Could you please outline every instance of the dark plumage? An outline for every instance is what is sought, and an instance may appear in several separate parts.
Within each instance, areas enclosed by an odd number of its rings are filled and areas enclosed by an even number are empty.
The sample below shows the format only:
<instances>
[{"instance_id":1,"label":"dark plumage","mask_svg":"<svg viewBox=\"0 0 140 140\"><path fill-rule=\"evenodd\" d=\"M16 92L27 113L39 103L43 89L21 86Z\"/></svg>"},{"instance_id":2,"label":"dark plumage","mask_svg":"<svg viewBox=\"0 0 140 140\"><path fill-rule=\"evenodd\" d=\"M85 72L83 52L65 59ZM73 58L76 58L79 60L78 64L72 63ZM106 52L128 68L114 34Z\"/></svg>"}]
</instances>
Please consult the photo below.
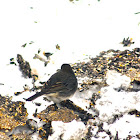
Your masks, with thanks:
<instances>
[{"instance_id":1,"label":"dark plumage","mask_svg":"<svg viewBox=\"0 0 140 140\"><path fill-rule=\"evenodd\" d=\"M77 80L73 71L70 65L68 64L64 64L61 66L61 70L60 70L56 73L52 75L48 81L43 85L45 86L42 86L41 91L36 93L36 94L32 96L25 100L27 101L31 101L35 99L40 96L45 95L47 96L47 98L55 103L60 103L60 102L69 98L74 94L77 89L77 84L78 86Z\"/></svg>"}]
</instances>

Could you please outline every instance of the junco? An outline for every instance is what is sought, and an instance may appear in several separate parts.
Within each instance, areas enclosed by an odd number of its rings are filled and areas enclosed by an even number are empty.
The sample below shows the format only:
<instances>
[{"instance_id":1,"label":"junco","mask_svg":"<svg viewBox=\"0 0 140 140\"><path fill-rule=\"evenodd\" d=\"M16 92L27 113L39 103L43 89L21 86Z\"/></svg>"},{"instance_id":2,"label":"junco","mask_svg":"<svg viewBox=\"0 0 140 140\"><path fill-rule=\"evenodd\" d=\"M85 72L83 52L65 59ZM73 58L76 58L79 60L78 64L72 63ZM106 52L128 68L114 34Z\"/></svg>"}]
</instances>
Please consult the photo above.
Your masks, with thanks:
<instances>
[{"instance_id":1,"label":"junco","mask_svg":"<svg viewBox=\"0 0 140 140\"><path fill-rule=\"evenodd\" d=\"M25 100L27 101L31 101L35 99L40 96L45 95L48 97L46 98L52 101L57 104L61 103L60 102L69 98L74 94L77 89L77 84L78 86L77 79L78 78L76 78L74 73L70 65L68 64L64 64L61 66L61 70L60 70L56 73L52 75L48 81L42 86L41 91L36 93L36 94L32 96Z\"/></svg>"}]
</instances>

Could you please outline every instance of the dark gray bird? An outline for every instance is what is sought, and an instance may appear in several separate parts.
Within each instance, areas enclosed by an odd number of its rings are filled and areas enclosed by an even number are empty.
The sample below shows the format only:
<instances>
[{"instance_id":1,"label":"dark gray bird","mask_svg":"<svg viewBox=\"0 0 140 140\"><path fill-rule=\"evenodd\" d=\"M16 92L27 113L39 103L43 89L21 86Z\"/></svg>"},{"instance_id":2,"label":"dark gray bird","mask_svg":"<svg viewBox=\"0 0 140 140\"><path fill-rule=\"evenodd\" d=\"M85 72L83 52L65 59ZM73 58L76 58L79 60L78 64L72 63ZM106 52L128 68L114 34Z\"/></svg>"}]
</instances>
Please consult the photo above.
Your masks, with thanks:
<instances>
[{"instance_id":1,"label":"dark gray bird","mask_svg":"<svg viewBox=\"0 0 140 140\"><path fill-rule=\"evenodd\" d=\"M62 101L68 99L73 95L74 95L74 94L77 89L77 84L78 86L77 79L78 78L76 78L74 73L70 65L68 64L64 64L61 66L61 70L60 70L56 73L52 75L48 81L42 86L41 91L36 93L36 94L32 96L25 100L27 101L31 101L35 99L40 96L45 95L47 96L47 98L57 104L58 104Z\"/></svg>"}]
</instances>

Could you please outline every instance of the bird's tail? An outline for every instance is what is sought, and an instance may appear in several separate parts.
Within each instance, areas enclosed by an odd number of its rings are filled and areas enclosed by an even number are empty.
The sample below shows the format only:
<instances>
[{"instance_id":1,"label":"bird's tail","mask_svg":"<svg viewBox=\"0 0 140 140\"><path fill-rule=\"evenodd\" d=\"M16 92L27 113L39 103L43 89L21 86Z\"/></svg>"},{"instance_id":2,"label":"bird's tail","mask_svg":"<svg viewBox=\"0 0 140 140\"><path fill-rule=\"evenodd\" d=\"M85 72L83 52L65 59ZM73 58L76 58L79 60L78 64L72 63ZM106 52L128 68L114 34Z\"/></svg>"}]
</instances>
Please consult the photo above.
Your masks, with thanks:
<instances>
[{"instance_id":1,"label":"bird's tail","mask_svg":"<svg viewBox=\"0 0 140 140\"><path fill-rule=\"evenodd\" d=\"M26 101L31 101L44 94L40 92L37 92L36 94L26 99Z\"/></svg>"}]
</instances>

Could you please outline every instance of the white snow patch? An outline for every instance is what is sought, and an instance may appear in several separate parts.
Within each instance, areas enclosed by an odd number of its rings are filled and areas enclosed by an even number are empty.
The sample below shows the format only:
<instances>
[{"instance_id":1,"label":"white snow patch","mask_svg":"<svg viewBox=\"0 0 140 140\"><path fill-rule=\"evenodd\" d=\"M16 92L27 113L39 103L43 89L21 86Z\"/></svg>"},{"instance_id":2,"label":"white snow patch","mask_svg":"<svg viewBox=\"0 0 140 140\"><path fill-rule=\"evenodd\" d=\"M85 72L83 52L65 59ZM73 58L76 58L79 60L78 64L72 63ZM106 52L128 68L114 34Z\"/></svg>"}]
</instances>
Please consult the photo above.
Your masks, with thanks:
<instances>
[{"instance_id":1,"label":"white snow patch","mask_svg":"<svg viewBox=\"0 0 140 140\"><path fill-rule=\"evenodd\" d=\"M114 90L111 88L104 88L104 93L102 93L103 88L101 91L101 98L96 101L96 103L95 107L98 111L99 109L99 116L100 120L105 121L105 122L112 118L113 118L114 115L119 114L117 115L121 114L124 114L130 112L130 111L135 109L140 110L140 92L118 92Z\"/></svg>"},{"instance_id":2,"label":"white snow patch","mask_svg":"<svg viewBox=\"0 0 140 140\"><path fill-rule=\"evenodd\" d=\"M72 140L70 139L78 140L84 137L87 132L87 129L85 125L83 125L85 124L81 122L77 122L76 120L72 120L74 121L68 123L64 123L60 121L53 121L52 124L53 131L54 131L52 135L48 137L50 138L47 140L56 140L60 139L60 135L62 139L67 140Z\"/></svg>"},{"instance_id":3,"label":"white snow patch","mask_svg":"<svg viewBox=\"0 0 140 140\"><path fill-rule=\"evenodd\" d=\"M140 121L139 117L137 117L134 115L125 115L122 117L118 119L120 120L116 120L116 122L112 124L109 125L108 128L109 126L109 130L115 137L116 133L117 131L118 133L118 137L121 139L125 139L128 135L132 136L136 136L136 135L140 134ZM138 139L137 137L136 139Z\"/></svg>"},{"instance_id":4,"label":"white snow patch","mask_svg":"<svg viewBox=\"0 0 140 140\"><path fill-rule=\"evenodd\" d=\"M112 70L108 70L106 76L106 81L108 85L112 87L117 89L121 87L125 89L129 89L128 88L130 85L131 80L130 77L129 77L125 75L121 75L123 74L116 72L118 71Z\"/></svg>"}]
</instances>

